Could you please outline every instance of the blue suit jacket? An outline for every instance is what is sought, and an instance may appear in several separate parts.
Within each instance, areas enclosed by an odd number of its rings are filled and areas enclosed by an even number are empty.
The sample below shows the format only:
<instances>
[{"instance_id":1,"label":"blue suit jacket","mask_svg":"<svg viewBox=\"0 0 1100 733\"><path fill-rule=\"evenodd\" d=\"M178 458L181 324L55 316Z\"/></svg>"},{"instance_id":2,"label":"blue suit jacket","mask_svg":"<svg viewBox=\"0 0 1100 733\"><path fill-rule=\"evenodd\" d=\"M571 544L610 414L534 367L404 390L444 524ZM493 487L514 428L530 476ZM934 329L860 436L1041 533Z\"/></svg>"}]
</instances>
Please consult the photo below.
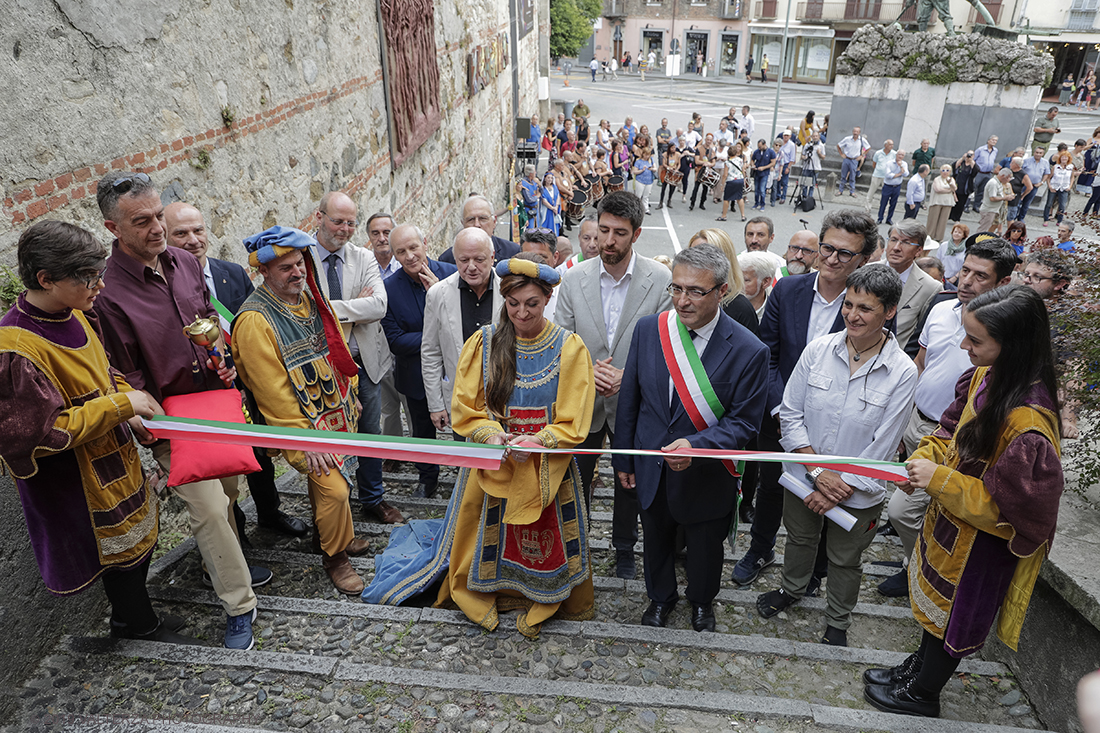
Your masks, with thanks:
<instances>
[{"instance_id":1,"label":"blue suit jacket","mask_svg":"<svg viewBox=\"0 0 1100 733\"><path fill-rule=\"evenodd\" d=\"M759 338L770 351L769 385L767 407L769 413L781 403L786 384L807 344L806 338L811 308L814 296L814 284L817 273L783 277L777 282L768 298L760 323ZM842 311L839 310L827 333L835 333L845 328ZM885 324L891 332L896 332L896 315Z\"/></svg>"},{"instance_id":2,"label":"blue suit jacket","mask_svg":"<svg viewBox=\"0 0 1100 733\"><path fill-rule=\"evenodd\" d=\"M399 269L384 280L388 299L387 311L381 324L391 351L395 357L394 370L394 381L396 389L407 397L418 400L426 399L421 366L421 348L426 292L419 280L414 282L403 269ZM428 267L441 280L458 271L454 265L428 260Z\"/></svg>"},{"instance_id":3,"label":"blue suit jacket","mask_svg":"<svg viewBox=\"0 0 1100 733\"><path fill-rule=\"evenodd\" d=\"M768 368L767 348L747 329L722 313L701 360L716 394L726 411L715 426L698 432L677 395L670 405L669 369L662 355L657 323L662 314L645 317L638 322L633 335L619 393L613 448L658 449L680 438L687 438L694 448L741 450L759 432L766 403ZM672 518L679 524L691 524L723 517L734 510L738 485L718 459L696 459L686 471L666 473L666 490ZM616 470L635 474L637 493L643 509L650 509L664 469L664 459L657 457L614 456L613 465Z\"/></svg>"},{"instance_id":4,"label":"blue suit jacket","mask_svg":"<svg viewBox=\"0 0 1100 733\"><path fill-rule=\"evenodd\" d=\"M215 291L214 296L231 312L236 313L245 300L253 291L254 287L244 268L235 263L207 257L215 284Z\"/></svg>"}]
</instances>

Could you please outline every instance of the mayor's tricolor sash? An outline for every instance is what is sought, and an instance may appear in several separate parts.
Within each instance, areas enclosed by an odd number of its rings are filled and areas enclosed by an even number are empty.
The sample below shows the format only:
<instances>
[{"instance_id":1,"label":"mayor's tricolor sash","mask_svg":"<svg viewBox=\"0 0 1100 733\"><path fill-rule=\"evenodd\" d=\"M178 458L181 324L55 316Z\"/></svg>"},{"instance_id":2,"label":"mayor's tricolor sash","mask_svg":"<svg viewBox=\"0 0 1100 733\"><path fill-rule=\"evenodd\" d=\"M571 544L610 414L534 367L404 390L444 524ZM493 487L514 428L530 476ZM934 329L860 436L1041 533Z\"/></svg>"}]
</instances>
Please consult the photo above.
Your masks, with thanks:
<instances>
[{"instance_id":1,"label":"mayor's tricolor sash","mask_svg":"<svg viewBox=\"0 0 1100 733\"><path fill-rule=\"evenodd\" d=\"M696 429L701 431L717 424L726 411L713 389L688 330L680 320L674 310L669 310L660 316L658 321L659 333L663 354L671 375L675 389ZM741 475L733 460L722 460L723 464L735 478Z\"/></svg>"}]
</instances>

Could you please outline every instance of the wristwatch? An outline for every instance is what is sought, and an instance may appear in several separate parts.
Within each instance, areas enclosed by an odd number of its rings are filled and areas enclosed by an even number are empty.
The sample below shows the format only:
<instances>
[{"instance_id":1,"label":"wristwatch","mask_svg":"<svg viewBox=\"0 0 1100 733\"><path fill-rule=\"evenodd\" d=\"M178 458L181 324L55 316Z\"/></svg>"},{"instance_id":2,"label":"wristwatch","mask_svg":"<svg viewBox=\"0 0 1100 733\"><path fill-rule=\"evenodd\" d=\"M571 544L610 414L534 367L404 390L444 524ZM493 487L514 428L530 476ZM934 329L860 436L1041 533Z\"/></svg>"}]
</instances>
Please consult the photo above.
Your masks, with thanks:
<instances>
[{"instance_id":1,"label":"wristwatch","mask_svg":"<svg viewBox=\"0 0 1100 733\"><path fill-rule=\"evenodd\" d=\"M826 470L822 467L818 467L807 473L807 475L810 479L812 483L816 483L817 478Z\"/></svg>"}]
</instances>

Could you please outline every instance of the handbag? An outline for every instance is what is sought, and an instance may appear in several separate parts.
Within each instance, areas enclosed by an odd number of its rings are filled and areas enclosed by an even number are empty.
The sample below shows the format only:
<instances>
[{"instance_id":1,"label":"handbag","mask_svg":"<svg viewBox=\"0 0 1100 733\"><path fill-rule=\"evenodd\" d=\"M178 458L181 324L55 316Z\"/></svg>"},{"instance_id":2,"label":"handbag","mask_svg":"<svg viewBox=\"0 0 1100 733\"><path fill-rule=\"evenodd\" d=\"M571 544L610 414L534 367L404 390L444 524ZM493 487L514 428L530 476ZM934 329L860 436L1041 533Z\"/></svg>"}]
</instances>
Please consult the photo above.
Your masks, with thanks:
<instances>
[{"instance_id":1,"label":"handbag","mask_svg":"<svg viewBox=\"0 0 1100 733\"><path fill-rule=\"evenodd\" d=\"M180 486L186 484L256 472L260 470L253 448L247 445L237 445L174 439L170 442L171 460L167 486ZM243 410L241 393L235 389L217 389L168 397L163 399L162 404L167 415L174 417L210 420L233 423L246 424Z\"/></svg>"}]
</instances>

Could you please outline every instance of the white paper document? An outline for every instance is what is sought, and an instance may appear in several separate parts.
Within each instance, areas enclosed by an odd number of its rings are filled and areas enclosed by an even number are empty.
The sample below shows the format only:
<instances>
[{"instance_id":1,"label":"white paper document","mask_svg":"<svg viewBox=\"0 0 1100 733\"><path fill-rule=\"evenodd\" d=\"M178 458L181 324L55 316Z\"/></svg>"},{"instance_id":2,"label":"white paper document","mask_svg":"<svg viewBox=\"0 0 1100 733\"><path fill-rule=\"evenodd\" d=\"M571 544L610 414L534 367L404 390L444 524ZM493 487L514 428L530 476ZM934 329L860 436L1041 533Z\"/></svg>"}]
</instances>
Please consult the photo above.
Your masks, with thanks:
<instances>
[{"instance_id":1,"label":"white paper document","mask_svg":"<svg viewBox=\"0 0 1100 733\"><path fill-rule=\"evenodd\" d=\"M784 470L779 482L782 486L803 500L814 491L814 485ZM849 533L857 522L856 518L839 505L826 512L825 516Z\"/></svg>"}]
</instances>

